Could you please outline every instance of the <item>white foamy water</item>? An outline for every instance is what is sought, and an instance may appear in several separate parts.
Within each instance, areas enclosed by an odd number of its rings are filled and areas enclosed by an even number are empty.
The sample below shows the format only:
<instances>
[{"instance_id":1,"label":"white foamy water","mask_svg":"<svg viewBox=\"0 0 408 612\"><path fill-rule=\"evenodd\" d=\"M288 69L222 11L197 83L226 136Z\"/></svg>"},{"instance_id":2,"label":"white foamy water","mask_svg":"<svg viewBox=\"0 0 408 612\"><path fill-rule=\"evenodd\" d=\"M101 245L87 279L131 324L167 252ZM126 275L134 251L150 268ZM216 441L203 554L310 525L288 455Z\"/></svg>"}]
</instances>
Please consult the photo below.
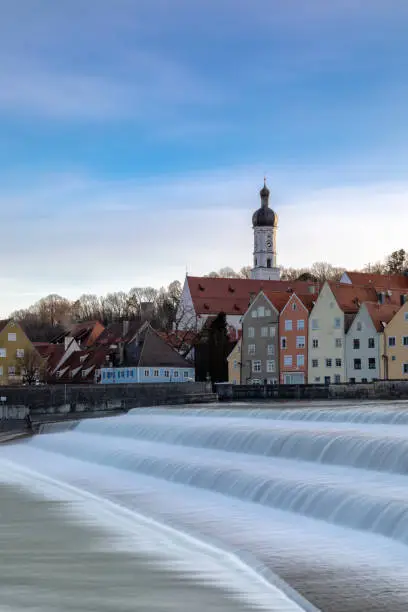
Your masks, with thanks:
<instances>
[{"instance_id":1,"label":"white foamy water","mask_svg":"<svg viewBox=\"0 0 408 612\"><path fill-rule=\"evenodd\" d=\"M172 568L203 596L219 597L219 610L240 609L296 610L316 608L333 612L392 610L406 612L408 607L408 411L404 403L347 407L322 405L313 410L269 410L264 408L235 406L225 409L139 409L123 417L85 421L66 432L50 427L49 432L25 442L0 448L0 480L58 504L60 523L89 532L98 529L98 554L107 554L112 547L121 558L153 558L151 576L153 580L157 566L166 574ZM182 588L173 596L183 601ZM61 507L69 518L62 520ZM286 583L301 593L301 598Z\"/></svg>"}]
</instances>

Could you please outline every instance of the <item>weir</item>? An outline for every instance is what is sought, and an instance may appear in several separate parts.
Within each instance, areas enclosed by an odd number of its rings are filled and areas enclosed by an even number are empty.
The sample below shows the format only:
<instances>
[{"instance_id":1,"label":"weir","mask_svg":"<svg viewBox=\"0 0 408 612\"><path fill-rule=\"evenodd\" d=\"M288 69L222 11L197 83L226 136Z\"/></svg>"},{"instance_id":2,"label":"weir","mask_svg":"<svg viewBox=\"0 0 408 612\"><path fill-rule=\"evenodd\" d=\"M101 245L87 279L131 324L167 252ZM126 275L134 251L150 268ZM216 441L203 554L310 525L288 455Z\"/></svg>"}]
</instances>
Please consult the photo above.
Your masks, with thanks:
<instances>
[{"instance_id":1,"label":"weir","mask_svg":"<svg viewBox=\"0 0 408 612\"><path fill-rule=\"evenodd\" d=\"M277 573L320 610L361 611L362 600L370 602L370 610L391 609L396 612L408 610L408 409L400 403L393 406L378 405L286 410L270 410L232 406L224 409L139 409L114 419L98 419L42 427L43 435L0 449L0 457L103 496L195 536L252 559L254 564ZM345 588L344 599L339 590L339 583Z\"/></svg>"}]
</instances>

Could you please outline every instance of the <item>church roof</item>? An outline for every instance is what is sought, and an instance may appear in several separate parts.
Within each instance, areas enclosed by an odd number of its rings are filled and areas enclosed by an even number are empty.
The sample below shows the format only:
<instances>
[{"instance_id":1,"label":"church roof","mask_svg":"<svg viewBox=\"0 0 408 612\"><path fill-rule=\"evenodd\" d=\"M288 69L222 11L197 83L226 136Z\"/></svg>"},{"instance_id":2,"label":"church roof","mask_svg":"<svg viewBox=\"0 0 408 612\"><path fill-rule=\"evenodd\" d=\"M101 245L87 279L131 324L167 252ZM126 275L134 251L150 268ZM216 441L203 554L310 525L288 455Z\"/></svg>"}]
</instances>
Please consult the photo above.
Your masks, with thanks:
<instances>
[{"instance_id":1,"label":"church roof","mask_svg":"<svg viewBox=\"0 0 408 612\"><path fill-rule=\"evenodd\" d=\"M346 274L352 285L368 286L372 286L378 289L408 289L408 277L404 275L375 274L359 272L351 272L345 271L344 277Z\"/></svg>"},{"instance_id":2,"label":"church roof","mask_svg":"<svg viewBox=\"0 0 408 612\"><path fill-rule=\"evenodd\" d=\"M256 296L261 290L265 292L285 292L288 300L291 293L295 292L299 295L306 295L315 293L317 285L310 281L282 281L226 278L196 277L188 276L187 281L196 314L206 315L224 312L229 315L244 315L249 305L251 297Z\"/></svg>"}]
</instances>

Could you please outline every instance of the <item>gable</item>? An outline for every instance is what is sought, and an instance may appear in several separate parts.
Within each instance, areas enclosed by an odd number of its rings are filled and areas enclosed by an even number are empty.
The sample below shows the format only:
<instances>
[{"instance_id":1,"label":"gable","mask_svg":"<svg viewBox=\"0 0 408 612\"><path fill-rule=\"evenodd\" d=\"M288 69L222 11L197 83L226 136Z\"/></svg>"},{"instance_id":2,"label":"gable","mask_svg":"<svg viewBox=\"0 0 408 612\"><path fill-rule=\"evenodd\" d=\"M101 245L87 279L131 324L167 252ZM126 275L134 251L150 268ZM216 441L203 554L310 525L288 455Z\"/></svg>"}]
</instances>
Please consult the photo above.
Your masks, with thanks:
<instances>
[{"instance_id":1,"label":"gable","mask_svg":"<svg viewBox=\"0 0 408 612\"><path fill-rule=\"evenodd\" d=\"M145 334L142 347L137 365L140 367L191 367L191 364L184 359L181 355L170 346L149 326Z\"/></svg>"},{"instance_id":2,"label":"gable","mask_svg":"<svg viewBox=\"0 0 408 612\"><path fill-rule=\"evenodd\" d=\"M274 311L276 315L280 314L274 305L262 291L258 293L258 294L250 305L247 309L242 319L242 324L247 317L252 320L252 312L260 306L263 306L269 308ZM255 321L258 318L254 317Z\"/></svg>"}]
</instances>

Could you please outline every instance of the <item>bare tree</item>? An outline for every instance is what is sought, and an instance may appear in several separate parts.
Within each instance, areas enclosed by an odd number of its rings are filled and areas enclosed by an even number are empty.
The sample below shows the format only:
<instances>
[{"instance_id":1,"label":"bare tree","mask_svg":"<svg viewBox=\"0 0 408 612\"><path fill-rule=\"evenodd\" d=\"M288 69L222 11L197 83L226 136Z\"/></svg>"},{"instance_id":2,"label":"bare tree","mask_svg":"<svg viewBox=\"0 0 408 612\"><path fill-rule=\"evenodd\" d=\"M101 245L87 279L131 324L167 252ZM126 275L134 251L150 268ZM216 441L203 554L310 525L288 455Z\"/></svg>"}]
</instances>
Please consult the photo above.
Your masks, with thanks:
<instances>
[{"instance_id":1,"label":"bare tree","mask_svg":"<svg viewBox=\"0 0 408 612\"><path fill-rule=\"evenodd\" d=\"M30 385L34 384L37 382L41 382L45 380L46 366L45 361L35 349L26 349L23 356L16 359L16 365L22 379L23 383Z\"/></svg>"},{"instance_id":2,"label":"bare tree","mask_svg":"<svg viewBox=\"0 0 408 612\"><path fill-rule=\"evenodd\" d=\"M408 255L403 248L393 252L386 258L385 267L384 266L385 273L392 274L404 274L408 267Z\"/></svg>"}]
</instances>

